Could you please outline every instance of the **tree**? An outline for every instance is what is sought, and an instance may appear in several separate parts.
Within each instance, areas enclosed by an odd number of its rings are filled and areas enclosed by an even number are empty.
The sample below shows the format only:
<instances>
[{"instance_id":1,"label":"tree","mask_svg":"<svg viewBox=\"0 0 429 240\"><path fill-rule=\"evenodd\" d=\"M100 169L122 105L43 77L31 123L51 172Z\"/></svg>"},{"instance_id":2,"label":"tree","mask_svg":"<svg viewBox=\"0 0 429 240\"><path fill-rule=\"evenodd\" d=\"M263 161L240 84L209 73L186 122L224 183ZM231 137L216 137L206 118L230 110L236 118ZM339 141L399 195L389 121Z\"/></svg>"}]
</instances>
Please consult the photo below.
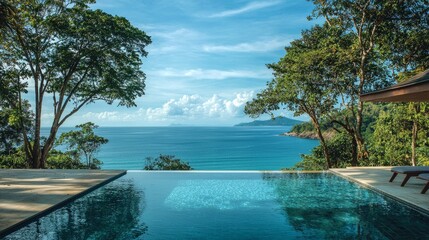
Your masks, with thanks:
<instances>
[{"instance_id":1,"label":"tree","mask_svg":"<svg viewBox=\"0 0 429 240\"><path fill-rule=\"evenodd\" d=\"M8 74L16 74L16 72L6 71L3 63L0 63L0 155L5 154L11 154L15 152L17 147L23 142L23 132L30 132L32 123L31 120L34 116L30 108L28 101L22 101L19 105L19 96L24 92L26 92L25 85L10 81Z\"/></svg>"},{"instance_id":2,"label":"tree","mask_svg":"<svg viewBox=\"0 0 429 240\"><path fill-rule=\"evenodd\" d=\"M429 123L428 119L429 109L425 103L394 103L387 105L386 109L381 112L374 126L375 131L370 140L369 148L371 152L369 160L369 165L426 165L429 159L428 149L429 145L428 139L429 135ZM418 114L416 111L416 104L418 107ZM416 123L418 126L416 129Z\"/></svg>"},{"instance_id":3,"label":"tree","mask_svg":"<svg viewBox=\"0 0 429 240\"><path fill-rule=\"evenodd\" d=\"M146 160L146 164L144 168L144 170L193 170L189 163L181 161L180 159L176 159L174 155L158 155L160 156L154 159L151 157L147 157Z\"/></svg>"},{"instance_id":4,"label":"tree","mask_svg":"<svg viewBox=\"0 0 429 240\"><path fill-rule=\"evenodd\" d=\"M329 25L325 24L322 26L316 26L309 30L303 31L301 38L291 42L290 46L285 48L286 54L277 64L269 64L268 67L274 70L275 79L267 84L267 88L258 94L256 98L246 104L245 113L253 117L257 117L261 114L271 112L278 109L283 106L294 112L295 115L308 114L316 131L323 149L326 162L326 169L332 166L326 142L322 132L321 123L321 119L334 109L338 96L337 92L333 91L338 82L342 81L348 72L349 57L344 50L351 44L350 39L347 35L341 28L331 29Z\"/></svg>"},{"instance_id":5,"label":"tree","mask_svg":"<svg viewBox=\"0 0 429 240\"><path fill-rule=\"evenodd\" d=\"M98 152L102 144L106 144L108 141L108 139L95 135L94 130L99 127L91 122L75 126L81 130L75 131L71 131L61 134L57 142L60 145L66 145L68 150L70 151L71 155L76 154L84 159L88 168L97 168L100 163L93 155Z\"/></svg>"},{"instance_id":6,"label":"tree","mask_svg":"<svg viewBox=\"0 0 429 240\"><path fill-rule=\"evenodd\" d=\"M15 14L14 10L9 3L5 0L0 0L0 28L9 28L10 26L12 20L13 22L13 15ZM1 34L0 36L1 38Z\"/></svg>"},{"instance_id":7,"label":"tree","mask_svg":"<svg viewBox=\"0 0 429 240\"><path fill-rule=\"evenodd\" d=\"M86 105L98 101L104 101L110 104L116 103L121 106L131 107L136 105L134 100L144 94L144 86L145 75L140 68L142 62L141 58L147 55L145 48L152 41L144 32L133 26L124 18L110 15L99 10L91 10L88 5L94 0L35 1L27 0L5 1L13 8L15 13L9 27L0 29L3 39L0 45L0 58L3 64L7 65L7 71L13 71L19 73L13 76L9 74L10 80L18 83L27 82L32 82L34 93L34 110L35 118L32 138L24 132L24 139L25 153L29 162L33 168L44 168L48 153L52 149L58 129L70 117ZM52 111L54 115L49 134L45 142L41 140L40 132L42 111L47 97L52 97L53 107Z\"/></svg>"},{"instance_id":8,"label":"tree","mask_svg":"<svg viewBox=\"0 0 429 240\"><path fill-rule=\"evenodd\" d=\"M355 52L357 56L351 64L355 68L356 82L353 87L352 98L353 100L350 105L350 112L354 118L353 125L354 138L356 141L360 158L367 157L367 153L362 135L363 113L364 106L358 96L366 91L373 90L383 86L379 83L383 79L383 75L378 75L388 63L382 62L379 53L381 39L394 29L401 31L405 31L410 28L406 25L416 21L421 22L421 17L427 15L428 9L427 0L413 1L399 1L345 0L311 0L315 5L312 17L324 17L329 25L333 25L340 24L343 28L348 30L356 39L355 43L351 50ZM393 40L398 43L397 38L389 38L389 46ZM427 16L423 21L427 20Z\"/></svg>"},{"instance_id":9,"label":"tree","mask_svg":"<svg viewBox=\"0 0 429 240\"><path fill-rule=\"evenodd\" d=\"M414 11L419 14L410 21L405 21L405 27L399 27L394 22L389 25L385 26L385 33L380 39L380 48L385 58L389 59L388 64L396 81L400 83L419 73L424 71L429 68L429 50L427 46L429 45L429 8L426 0L426 6L422 8L418 3L421 1L416 1L416 5ZM422 103L408 103L408 111L405 111L411 119L403 121L412 121L411 137L411 164L414 166L417 162L416 156L418 137L418 133L424 125L424 118L428 116L427 109L429 105ZM400 108L403 106L396 105Z\"/></svg>"}]
</instances>

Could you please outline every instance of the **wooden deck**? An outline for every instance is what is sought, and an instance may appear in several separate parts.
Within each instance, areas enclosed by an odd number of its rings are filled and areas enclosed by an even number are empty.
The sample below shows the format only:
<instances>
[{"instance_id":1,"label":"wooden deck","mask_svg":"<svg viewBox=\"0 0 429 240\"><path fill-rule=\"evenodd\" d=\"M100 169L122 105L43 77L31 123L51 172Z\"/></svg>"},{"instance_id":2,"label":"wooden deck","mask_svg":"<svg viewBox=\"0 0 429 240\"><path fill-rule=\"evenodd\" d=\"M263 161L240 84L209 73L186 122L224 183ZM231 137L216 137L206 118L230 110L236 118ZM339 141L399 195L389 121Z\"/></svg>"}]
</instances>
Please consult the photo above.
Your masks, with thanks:
<instances>
[{"instance_id":1,"label":"wooden deck","mask_svg":"<svg viewBox=\"0 0 429 240\"><path fill-rule=\"evenodd\" d=\"M45 170L15 169L0 169L0 238L5 235L56 209L86 193L119 177L127 173L124 171L79 170Z\"/></svg>"},{"instance_id":2,"label":"wooden deck","mask_svg":"<svg viewBox=\"0 0 429 240\"><path fill-rule=\"evenodd\" d=\"M425 181L412 177L404 187L400 187L401 183L405 176L404 174L399 174L392 183L388 181L392 175L391 170L390 172L391 167L348 167L350 168L334 169L329 170L334 173L349 179L363 185L394 198L416 209L429 214L429 191L425 194L420 194L426 183Z\"/></svg>"}]
</instances>

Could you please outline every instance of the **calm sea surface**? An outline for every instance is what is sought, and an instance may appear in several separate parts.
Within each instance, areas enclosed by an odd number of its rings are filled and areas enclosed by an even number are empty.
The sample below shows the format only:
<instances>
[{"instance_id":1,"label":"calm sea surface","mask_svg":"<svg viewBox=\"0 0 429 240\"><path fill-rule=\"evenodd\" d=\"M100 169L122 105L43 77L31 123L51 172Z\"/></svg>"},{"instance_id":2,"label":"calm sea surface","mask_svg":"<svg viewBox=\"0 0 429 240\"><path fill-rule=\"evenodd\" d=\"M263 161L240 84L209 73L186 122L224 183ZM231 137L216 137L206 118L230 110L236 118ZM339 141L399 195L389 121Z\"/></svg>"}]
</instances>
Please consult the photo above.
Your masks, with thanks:
<instances>
[{"instance_id":1,"label":"calm sea surface","mask_svg":"<svg viewBox=\"0 0 429 240\"><path fill-rule=\"evenodd\" d=\"M279 170L285 167L290 167L300 160L300 154L308 154L313 147L318 146L318 141L285 136L279 136L280 133L288 131L291 127L100 127L95 133L108 139L110 143L103 145L96 157L104 162L101 169L143 169L146 157L156 157L160 154L174 155L178 158L188 162L196 170ZM60 132L69 131L74 128L62 128ZM41 134L47 134L49 129L43 128Z\"/></svg>"}]
</instances>

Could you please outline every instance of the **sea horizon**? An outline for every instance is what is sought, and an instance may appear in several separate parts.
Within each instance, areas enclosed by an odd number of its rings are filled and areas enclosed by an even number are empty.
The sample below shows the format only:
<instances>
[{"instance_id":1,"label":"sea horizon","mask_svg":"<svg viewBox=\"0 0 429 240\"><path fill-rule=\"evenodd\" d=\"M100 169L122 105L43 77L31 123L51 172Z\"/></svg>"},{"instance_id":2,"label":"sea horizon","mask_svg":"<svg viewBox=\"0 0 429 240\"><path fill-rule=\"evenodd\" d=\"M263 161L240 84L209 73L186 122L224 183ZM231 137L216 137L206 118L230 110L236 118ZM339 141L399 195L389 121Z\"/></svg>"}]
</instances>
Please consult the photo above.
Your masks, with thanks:
<instances>
[{"instance_id":1,"label":"sea horizon","mask_svg":"<svg viewBox=\"0 0 429 240\"><path fill-rule=\"evenodd\" d=\"M144 168L146 157L156 158L160 155L173 155L177 158L189 163L194 170L280 170L284 168L291 167L301 160L300 154L309 154L312 148L318 145L318 141L287 136L281 136L281 134L290 130L292 126L145 126L139 127L135 126L123 127L100 127L94 130L96 134L110 140L108 143L102 146L96 157L103 162L101 169L113 169L140 170ZM58 131L57 138L63 132L71 131L75 127L63 127ZM49 128L43 127L42 135L48 135Z\"/></svg>"}]
</instances>

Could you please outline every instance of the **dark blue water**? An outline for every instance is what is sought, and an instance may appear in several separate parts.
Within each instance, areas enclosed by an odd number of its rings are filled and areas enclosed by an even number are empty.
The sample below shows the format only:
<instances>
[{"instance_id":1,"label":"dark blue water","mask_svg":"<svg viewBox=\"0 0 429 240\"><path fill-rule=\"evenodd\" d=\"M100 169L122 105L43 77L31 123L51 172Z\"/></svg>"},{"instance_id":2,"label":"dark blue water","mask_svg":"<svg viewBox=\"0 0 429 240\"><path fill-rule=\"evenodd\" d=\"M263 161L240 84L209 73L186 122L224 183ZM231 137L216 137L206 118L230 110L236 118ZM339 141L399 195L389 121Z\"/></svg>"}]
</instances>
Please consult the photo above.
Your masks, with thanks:
<instances>
[{"instance_id":1,"label":"dark blue water","mask_svg":"<svg viewBox=\"0 0 429 240\"><path fill-rule=\"evenodd\" d=\"M429 217L411 209L397 202L329 173L292 174L270 173L255 173L141 172L129 172L123 177L65 206L8 236L6 240L19 239L40 240L45 239L76 240L87 239L228 239L429 239L427 227Z\"/></svg>"},{"instance_id":2,"label":"dark blue water","mask_svg":"<svg viewBox=\"0 0 429 240\"><path fill-rule=\"evenodd\" d=\"M288 131L291 127L120 127L104 127L96 130L96 134L109 139L109 144L103 145L96 158L104 162L101 169L143 169L146 157L156 157L162 154L174 155L178 158L187 162L196 170L279 170L285 167L291 167L300 160L300 154L309 154L311 149L320 143L316 140L312 140L278 135L284 132ZM70 130L73 128L63 128L61 132ZM42 130L47 134L47 129Z\"/></svg>"}]
</instances>

